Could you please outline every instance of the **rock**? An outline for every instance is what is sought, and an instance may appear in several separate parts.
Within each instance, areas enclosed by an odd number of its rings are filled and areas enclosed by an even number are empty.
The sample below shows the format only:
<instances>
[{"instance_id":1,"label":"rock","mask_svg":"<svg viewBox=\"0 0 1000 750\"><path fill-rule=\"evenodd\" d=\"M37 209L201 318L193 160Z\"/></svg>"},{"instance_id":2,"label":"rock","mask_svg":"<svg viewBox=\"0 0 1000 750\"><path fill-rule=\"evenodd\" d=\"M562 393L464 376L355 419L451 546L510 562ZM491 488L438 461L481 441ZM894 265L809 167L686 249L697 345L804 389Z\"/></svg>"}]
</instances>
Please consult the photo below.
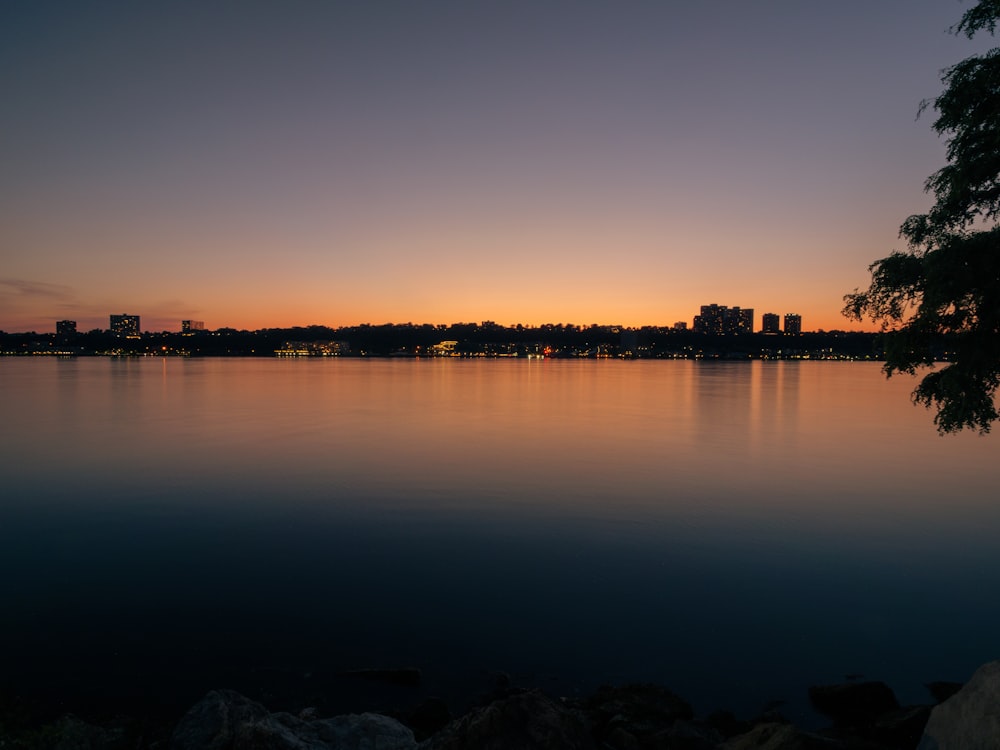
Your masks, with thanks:
<instances>
[{"instance_id":1,"label":"rock","mask_svg":"<svg viewBox=\"0 0 1000 750\"><path fill-rule=\"evenodd\" d=\"M602 747L608 750L640 750L639 739L619 725L611 729L605 734L601 743Z\"/></svg>"},{"instance_id":2,"label":"rock","mask_svg":"<svg viewBox=\"0 0 1000 750\"><path fill-rule=\"evenodd\" d=\"M262 706L233 691L221 690L211 692L181 719L171 738L170 750L414 750L417 746L412 732L395 719L374 713L354 714L325 719L305 720L284 712L270 713Z\"/></svg>"},{"instance_id":3,"label":"rock","mask_svg":"<svg viewBox=\"0 0 1000 750\"><path fill-rule=\"evenodd\" d=\"M603 734L600 745L608 750L715 750L723 738L719 732L702 722L683 720L678 720L667 728L652 730L643 727L634 733L626 723L616 723Z\"/></svg>"},{"instance_id":4,"label":"rock","mask_svg":"<svg viewBox=\"0 0 1000 750\"><path fill-rule=\"evenodd\" d=\"M506 750L511 747L525 750L595 750L595 745L581 717L564 706L551 700L540 691L532 690L513 694L476 709L453 722L420 746L421 750Z\"/></svg>"},{"instance_id":5,"label":"rock","mask_svg":"<svg viewBox=\"0 0 1000 750\"><path fill-rule=\"evenodd\" d=\"M393 718L373 713L352 714L305 722L287 713L270 714L267 720L255 723L247 728L246 736L248 743L247 747L271 750L395 750L415 750L416 744L412 731Z\"/></svg>"},{"instance_id":6,"label":"rock","mask_svg":"<svg viewBox=\"0 0 1000 750\"><path fill-rule=\"evenodd\" d=\"M748 732L727 741L720 746L721 750L805 750L809 746L803 742L800 736L801 732L790 725L778 723L765 723L757 726Z\"/></svg>"},{"instance_id":7,"label":"rock","mask_svg":"<svg viewBox=\"0 0 1000 750\"><path fill-rule=\"evenodd\" d=\"M215 690L210 692L184 715L176 727L171 739L171 750L229 750L240 727L264 718L268 712L264 707L233 691L227 690Z\"/></svg>"},{"instance_id":8,"label":"rock","mask_svg":"<svg viewBox=\"0 0 1000 750\"><path fill-rule=\"evenodd\" d=\"M789 724L779 723L759 724L748 732L719 745L720 750L878 750L882 747L863 740L850 738L845 739L828 737L803 731Z\"/></svg>"},{"instance_id":9,"label":"rock","mask_svg":"<svg viewBox=\"0 0 1000 750\"><path fill-rule=\"evenodd\" d=\"M617 734L620 738L616 747L625 747L619 728L633 737L641 746L655 736L665 736L677 721L693 719L693 711L688 703L666 688L649 684L635 684L616 687L603 686L586 703L587 713L593 725L594 736L601 742L612 742L612 735Z\"/></svg>"},{"instance_id":10,"label":"rock","mask_svg":"<svg viewBox=\"0 0 1000 750\"><path fill-rule=\"evenodd\" d=\"M453 718L445 700L437 697L430 697L425 699L402 717L407 725L412 729L418 741L423 740L444 728Z\"/></svg>"},{"instance_id":11,"label":"rock","mask_svg":"<svg viewBox=\"0 0 1000 750\"><path fill-rule=\"evenodd\" d=\"M1000 746L1000 661L994 661L981 666L966 685L951 697L933 708L917 750L994 750Z\"/></svg>"},{"instance_id":12,"label":"rock","mask_svg":"<svg viewBox=\"0 0 1000 750\"><path fill-rule=\"evenodd\" d=\"M878 716L901 708L893 692L885 683L872 681L809 687L809 699L816 710L832 719L835 724L841 726L870 725Z\"/></svg>"},{"instance_id":13,"label":"rock","mask_svg":"<svg viewBox=\"0 0 1000 750\"><path fill-rule=\"evenodd\" d=\"M931 710L931 706L908 706L887 713L880 716L876 719L867 735L886 745L903 750L910 750L917 746L929 717Z\"/></svg>"},{"instance_id":14,"label":"rock","mask_svg":"<svg viewBox=\"0 0 1000 750\"><path fill-rule=\"evenodd\" d=\"M753 725L749 722L738 720L735 715L731 711L723 710L718 710L705 717L704 723L718 732L722 738L727 739L744 733L750 730Z\"/></svg>"},{"instance_id":15,"label":"rock","mask_svg":"<svg viewBox=\"0 0 1000 750\"><path fill-rule=\"evenodd\" d=\"M707 722L693 720L677 720L665 734L659 737L664 741L655 743L657 747L664 747L673 750L712 750L722 743L724 735Z\"/></svg>"},{"instance_id":16,"label":"rock","mask_svg":"<svg viewBox=\"0 0 1000 750\"><path fill-rule=\"evenodd\" d=\"M117 750L125 748L124 731L120 728L105 728L89 724L71 715L67 715L55 722L39 741L52 750ZM4 746L4 741L0 738L0 746Z\"/></svg>"}]
</instances>

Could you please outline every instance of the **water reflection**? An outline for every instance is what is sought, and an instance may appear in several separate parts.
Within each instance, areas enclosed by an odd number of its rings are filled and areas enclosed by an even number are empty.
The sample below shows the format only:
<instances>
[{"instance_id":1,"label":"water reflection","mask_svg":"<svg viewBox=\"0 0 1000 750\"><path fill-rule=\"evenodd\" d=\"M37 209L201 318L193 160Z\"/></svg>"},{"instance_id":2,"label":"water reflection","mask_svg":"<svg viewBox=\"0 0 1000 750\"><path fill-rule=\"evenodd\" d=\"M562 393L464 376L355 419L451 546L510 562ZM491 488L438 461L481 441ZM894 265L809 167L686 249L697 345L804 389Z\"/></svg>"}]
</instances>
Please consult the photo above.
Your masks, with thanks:
<instances>
[{"instance_id":1,"label":"water reflection","mask_svg":"<svg viewBox=\"0 0 1000 750\"><path fill-rule=\"evenodd\" d=\"M913 686L929 679L960 679L992 654L998 606L980 593L999 583L996 440L969 435L939 438L927 413L908 404L909 380L884 380L876 364L791 362L574 362L196 360L0 360L0 465L6 490L0 503L0 565L17 573L0 583L10 636L2 647L8 680L46 680L67 689L93 671L172 684L184 670L207 683L247 662L313 667L409 662L439 670L492 668L559 675L566 685L629 679L660 680L706 704L750 702L855 671Z\"/></svg>"}]
</instances>

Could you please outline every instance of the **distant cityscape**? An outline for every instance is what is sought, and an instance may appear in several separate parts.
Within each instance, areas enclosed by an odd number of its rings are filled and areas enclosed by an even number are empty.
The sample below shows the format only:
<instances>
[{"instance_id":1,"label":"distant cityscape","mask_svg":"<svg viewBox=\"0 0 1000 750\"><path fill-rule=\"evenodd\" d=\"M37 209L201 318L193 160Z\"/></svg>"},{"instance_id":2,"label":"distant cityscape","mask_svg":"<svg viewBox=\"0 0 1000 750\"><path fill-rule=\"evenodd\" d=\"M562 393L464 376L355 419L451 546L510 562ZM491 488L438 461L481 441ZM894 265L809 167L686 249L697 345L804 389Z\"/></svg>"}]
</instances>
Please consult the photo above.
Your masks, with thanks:
<instances>
[{"instance_id":1,"label":"distant cityscape","mask_svg":"<svg viewBox=\"0 0 1000 750\"><path fill-rule=\"evenodd\" d=\"M730 307L713 303L701 306L699 314L694 316L692 329L695 333L713 335L736 335L754 332L754 308ZM781 327L781 317L774 313L763 313L760 333L769 334L783 333L797 335L802 333L802 317L795 313L785 313L784 318L784 328ZM110 314L108 331L119 337L132 338L141 336L141 315L123 314ZM78 334L77 322L73 320L61 320L56 322L56 334L66 336ZM188 334L206 330L204 322L195 320L181 320L181 333ZM680 321L672 325L672 330L681 331L689 330L686 322ZM612 326L616 328L625 328L621 326Z\"/></svg>"},{"instance_id":2,"label":"distant cityscape","mask_svg":"<svg viewBox=\"0 0 1000 750\"><path fill-rule=\"evenodd\" d=\"M736 335L754 332L754 312L753 308L730 307L714 304L701 306L699 315L694 316L693 327L694 332L713 335ZM781 318L777 313L763 313L760 332L766 334L776 334L781 333L797 335L802 333L802 315L787 312L784 316L784 329L780 328ZM686 327L686 323L680 322L674 326L682 329Z\"/></svg>"},{"instance_id":3,"label":"distant cityscape","mask_svg":"<svg viewBox=\"0 0 1000 750\"><path fill-rule=\"evenodd\" d=\"M203 320L181 320L179 331L143 332L140 314L110 314L108 328L82 332L73 320L58 320L55 333L0 333L0 355L30 355L135 357L142 356L397 357L484 357L565 358L818 359L881 360L884 355L879 334L841 331L803 332L800 314L764 312L759 330L755 330L754 309L716 304L702 305L690 328L684 320L669 326L576 325L571 323L503 326L493 322L441 324L366 324L333 328L319 325L249 331L229 328L207 329ZM948 358L944 346L935 356Z\"/></svg>"}]
</instances>

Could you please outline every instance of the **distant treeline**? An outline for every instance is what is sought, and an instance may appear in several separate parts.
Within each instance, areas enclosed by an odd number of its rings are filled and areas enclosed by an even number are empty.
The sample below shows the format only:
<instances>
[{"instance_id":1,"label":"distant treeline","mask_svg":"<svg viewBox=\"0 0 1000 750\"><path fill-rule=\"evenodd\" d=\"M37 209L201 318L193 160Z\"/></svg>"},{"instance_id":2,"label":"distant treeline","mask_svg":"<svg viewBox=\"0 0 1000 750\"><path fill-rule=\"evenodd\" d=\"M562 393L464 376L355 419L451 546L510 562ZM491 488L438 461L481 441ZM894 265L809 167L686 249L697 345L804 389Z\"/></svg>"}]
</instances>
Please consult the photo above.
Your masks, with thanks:
<instances>
[{"instance_id":1,"label":"distant treeline","mask_svg":"<svg viewBox=\"0 0 1000 750\"><path fill-rule=\"evenodd\" d=\"M653 358L721 358L734 359L767 358L882 359L884 342L879 334L835 331L794 334L708 335L670 328L646 327L547 325L533 327L490 324L416 325L410 323L340 327L313 326L249 331L224 328L211 331L142 333L138 338L123 338L103 329L72 334L0 333L0 352L7 355L44 354L118 356L275 356L277 352L366 356L515 356ZM934 355L947 358L944 345Z\"/></svg>"}]
</instances>

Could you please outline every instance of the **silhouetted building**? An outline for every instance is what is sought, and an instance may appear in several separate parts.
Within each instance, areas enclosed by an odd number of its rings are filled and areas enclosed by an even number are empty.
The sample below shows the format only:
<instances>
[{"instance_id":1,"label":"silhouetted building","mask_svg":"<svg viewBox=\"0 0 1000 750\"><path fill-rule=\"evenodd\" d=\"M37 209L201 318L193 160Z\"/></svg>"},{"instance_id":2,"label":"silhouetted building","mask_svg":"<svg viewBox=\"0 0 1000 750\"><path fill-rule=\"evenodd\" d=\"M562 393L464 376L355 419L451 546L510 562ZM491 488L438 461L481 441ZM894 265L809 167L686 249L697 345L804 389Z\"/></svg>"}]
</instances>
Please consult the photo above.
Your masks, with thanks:
<instances>
[{"instance_id":1,"label":"silhouetted building","mask_svg":"<svg viewBox=\"0 0 1000 750\"><path fill-rule=\"evenodd\" d=\"M77 333L77 323L73 320L62 320L56 322L56 333L62 335L71 335Z\"/></svg>"},{"instance_id":2,"label":"silhouetted building","mask_svg":"<svg viewBox=\"0 0 1000 750\"><path fill-rule=\"evenodd\" d=\"M113 334L117 336L129 338L137 338L140 334L140 316L136 315L123 314L119 315L112 314L110 317L110 329Z\"/></svg>"},{"instance_id":3,"label":"silhouetted building","mask_svg":"<svg viewBox=\"0 0 1000 750\"><path fill-rule=\"evenodd\" d=\"M688 327L686 321L676 321L673 326L673 330L680 331L686 331Z\"/></svg>"},{"instance_id":4,"label":"silhouetted building","mask_svg":"<svg viewBox=\"0 0 1000 750\"><path fill-rule=\"evenodd\" d=\"M723 330L723 320L725 307L714 304L701 306L699 315L695 316L693 323L693 329L696 333L705 334L721 334Z\"/></svg>"},{"instance_id":5,"label":"silhouetted building","mask_svg":"<svg viewBox=\"0 0 1000 750\"><path fill-rule=\"evenodd\" d=\"M693 328L696 333L715 335L749 333L753 332L753 318L754 312L752 308L728 307L715 304L700 306L701 313L694 318L694 324Z\"/></svg>"},{"instance_id":6,"label":"silhouetted building","mask_svg":"<svg viewBox=\"0 0 1000 750\"><path fill-rule=\"evenodd\" d=\"M780 333L780 318L778 314L772 313L765 313L762 317L762 325L761 332L767 334L775 334Z\"/></svg>"},{"instance_id":7,"label":"silhouetted building","mask_svg":"<svg viewBox=\"0 0 1000 750\"><path fill-rule=\"evenodd\" d=\"M784 334L801 334L801 315L792 313L789 313L784 315Z\"/></svg>"},{"instance_id":8,"label":"silhouetted building","mask_svg":"<svg viewBox=\"0 0 1000 750\"><path fill-rule=\"evenodd\" d=\"M181 329L182 333L191 333L195 331L204 331L204 321L186 320L181 320Z\"/></svg>"}]
</instances>

